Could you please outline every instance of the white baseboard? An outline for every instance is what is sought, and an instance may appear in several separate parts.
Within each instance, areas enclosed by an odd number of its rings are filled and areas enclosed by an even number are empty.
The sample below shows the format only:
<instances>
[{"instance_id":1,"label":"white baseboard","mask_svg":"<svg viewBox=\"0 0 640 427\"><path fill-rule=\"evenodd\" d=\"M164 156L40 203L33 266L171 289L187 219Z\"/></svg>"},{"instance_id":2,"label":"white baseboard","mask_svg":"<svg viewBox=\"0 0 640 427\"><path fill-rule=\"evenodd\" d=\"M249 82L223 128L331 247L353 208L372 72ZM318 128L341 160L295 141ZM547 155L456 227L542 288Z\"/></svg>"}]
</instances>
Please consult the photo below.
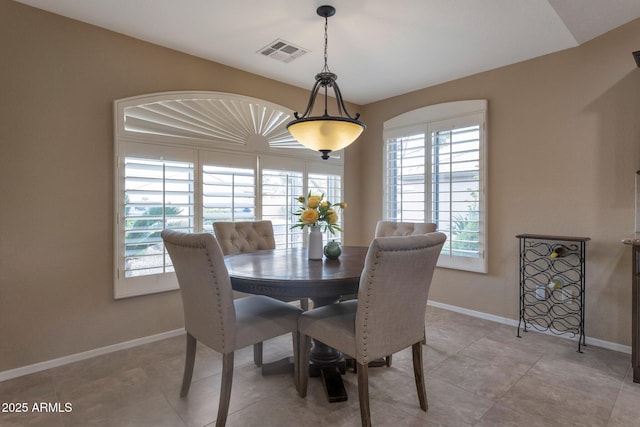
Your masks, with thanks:
<instances>
[{"instance_id":1,"label":"white baseboard","mask_svg":"<svg viewBox=\"0 0 640 427\"><path fill-rule=\"evenodd\" d=\"M102 355L121 350L185 334L185 330L182 328L124 342L83 352L18 368L0 372L0 382L14 378L46 370L52 368Z\"/></svg>"},{"instance_id":2,"label":"white baseboard","mask_svg":"<svg viewBox=\"0 0 640 427\"><path fill-rule=\"evenodd\" d=\"M480 318L512 326L516 328L518 327L519 321L482 312L481 312L441 303L435 301L429 300L428 305L456 312L474 317ZM585 339L586 344L604 348L624 353L631 354L631 346L629 346L593 338L586 336ZM530 331L542 333L569 340L576 341L580 338L577 336L573 337L569 334L554 333L550 330L546 331L539 331L531 327Z\"/></svg>"},{"instance_id":3,"label":"white baseboard","mask_svg":"<svg viewBox=\"0 0 640 427\"><path fill-rule=\"evenodd\" d=\"M184 334L185 330L182 328L154 335L128 341L79 353L47 361L10 370L0 372L0 382L67 364L105 354ZM507 318L429 300L428 305L491 321L508 325L518 328L518 324L517 320ZM586 341L587 345L592 345L628 354L631 354L631 348L632 347L593 338L587 336ZM578 337L571 337L568 335L556 335L549 331L541 332L562 338L577 341ZM534 329L531 329L533 331L540 332Z\"/></svg>"}]
</instances>

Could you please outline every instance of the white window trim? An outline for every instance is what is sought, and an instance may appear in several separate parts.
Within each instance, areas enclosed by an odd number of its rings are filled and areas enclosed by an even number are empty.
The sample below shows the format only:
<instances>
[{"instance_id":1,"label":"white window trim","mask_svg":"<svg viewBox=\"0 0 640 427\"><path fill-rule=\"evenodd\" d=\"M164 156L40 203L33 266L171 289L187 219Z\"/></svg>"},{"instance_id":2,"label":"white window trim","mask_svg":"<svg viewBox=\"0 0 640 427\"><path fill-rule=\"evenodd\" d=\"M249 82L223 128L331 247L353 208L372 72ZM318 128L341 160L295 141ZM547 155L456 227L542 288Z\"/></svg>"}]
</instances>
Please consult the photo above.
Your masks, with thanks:
<instances>
[{"instance_id":1,"label":"white window trim","mask_svg":"<svg viewBox=\"0 0 640 427\"><path fill-rule=\"evenodd\" d=\"M456 118L475 115L481 124L480 129L481 137L479 167L481 190L481 196L479 200L480 220L479 228L480 238L480 258L468 258L456 256L440 256L438 262L439 267L482 273L488 273L488 248L487 173L488 169L487 154L487 100L466 100L432 105L413 110L385 121L383 127L383 178L384 203L386 203L387 182L386 155L387 140L405 135L410 132L416 132L425 133L425 138L430 138L431 130L428 123L450 121L455 122ZM426 216L431 217L430 206L425 206ZM383 211L386 216L387 207L383 206ZM424 221L429 221L426 217Z\"/></svg>"},{"instance_id":2,"label":"white window trim","mask_svg":"<svg viewBox=\"0 0 640 427\"><path fill-rule=\"evenodd\" d=\"M114 164L115 168L114 185L114 295L116 299L179 289L174 273L167 273L125 278L122 270L124 255L124 206L122 202L124 191L124 159L126 150L142 148L141 157L155 156L160 158L170 152L194 163L195 206L195 232L201 231L203 223L201 208L202 168L206 158L242 158L250 163L255 171L257 193L261 184L262 168L301 169L304 173L304 185L307 192L307 177L310 171L344 176L344 162L340 152L333 153L330 159L322 160L319 153L306 149L294 140L286 130L286 123L293 118L292 110L263 100L240 95L218 92L183 91L148 94L114 101ZM175 134L167 126L155 134L152 126L146 129L144 124L136 130L128 129L125 118L130 111L142 116L148 111L147 106L165 108L164 102L169 107L161 113L168 115L167 123L176 123ZM173 114L174 107L200 109L193 114L196 121L204 121L206 130L203 134L181 132L191 126L189 116L183 123L184 111ZM256 196L256 219L261 217L261 198L258 192Z\"/></svg>"}]
</instances>

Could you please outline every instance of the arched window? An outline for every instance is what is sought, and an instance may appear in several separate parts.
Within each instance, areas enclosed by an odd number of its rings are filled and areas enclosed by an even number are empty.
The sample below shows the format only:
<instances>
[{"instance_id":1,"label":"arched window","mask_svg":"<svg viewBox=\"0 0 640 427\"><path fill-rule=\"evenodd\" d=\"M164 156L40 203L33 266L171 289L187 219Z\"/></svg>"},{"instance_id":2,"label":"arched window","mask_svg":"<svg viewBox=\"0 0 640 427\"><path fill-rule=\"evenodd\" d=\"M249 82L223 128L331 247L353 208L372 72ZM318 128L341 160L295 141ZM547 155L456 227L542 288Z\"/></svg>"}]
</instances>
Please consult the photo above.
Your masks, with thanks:
<instances>
[{"instance_id":1,"label":"arched window","mask_svg":"<svg viewBox=\"0 0 640 427\"><path fill-rule=\"evenodd\" d=\"M306 237L299 229L290 229L296 219L292 214L298 207L297 197L311 191L323 192L331 201L342 201L343 162L339 154L323 161L318 154L305 148L292 138L285 126L293 117L292 111L270 102L240 95L216 92L170 92L135 97L115 101L115 159L114 294L118 298L177 289L177 284L170 260L159 235L163 228L179 229L190 232L213 231L212 222L267 219L273 222L277 247L304 246Z\"/></svg>"},{"instance_id":2,"label":"arched window","mask_svg":"<svg viewBox=\"0 0 640 427\"><path fill-rule=\"evenodd\" d=\"M486 155L487 135L486 124L487 100L469 100L432 105L411 111L384 122L384 216L385 220L415 222L435 222L438 230L447 234L447 241L439 257L438 266L487 273L487 252Z\"/></svg>"}]
</instances>

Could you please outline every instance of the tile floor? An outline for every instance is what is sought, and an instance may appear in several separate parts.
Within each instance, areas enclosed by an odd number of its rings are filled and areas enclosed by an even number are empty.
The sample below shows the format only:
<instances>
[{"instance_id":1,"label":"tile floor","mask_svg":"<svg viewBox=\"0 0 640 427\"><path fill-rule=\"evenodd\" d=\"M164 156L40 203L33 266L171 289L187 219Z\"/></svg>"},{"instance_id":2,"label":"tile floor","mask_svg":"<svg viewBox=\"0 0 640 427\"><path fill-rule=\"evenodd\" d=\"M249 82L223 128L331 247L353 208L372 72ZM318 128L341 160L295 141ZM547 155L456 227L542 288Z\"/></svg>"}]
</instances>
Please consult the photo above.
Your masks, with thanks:
<instances>
[{"instance_id":1,"label":"tile floor","mask_svg":"<svg viewBox=\"0 0 640 427\"><path fill-rule=\"evenodd\" d=\"M640 426L640 385L631 382L630 355L589 346L579 355L576 342L532 332L517 339L515 328L429 306L427 310L427 344L424 355L429 411L425 413L420 410L414 385L410 350L395 354L392 367L370 369L370 392L373 424L377 426L612 426ZM215 352L199 345L193 382L188 398L178 397L183 367L184 337L177 337L86 360L0 383L0 402L53 403L72 404L71 413L0 413L0 426L110 426L155 427L214 426L218 400L221 360ZM349 372L344 376L349 401L328 404L319 378L311 378L306 399L297 397L292 375L263 376L253 364L251 347L237 352L236 365L228 426L318 426L360 426L356 376ZM282 337L265 343L265 361L274 360L291 353L290 341Z\"/></svg>"}]
</instances>

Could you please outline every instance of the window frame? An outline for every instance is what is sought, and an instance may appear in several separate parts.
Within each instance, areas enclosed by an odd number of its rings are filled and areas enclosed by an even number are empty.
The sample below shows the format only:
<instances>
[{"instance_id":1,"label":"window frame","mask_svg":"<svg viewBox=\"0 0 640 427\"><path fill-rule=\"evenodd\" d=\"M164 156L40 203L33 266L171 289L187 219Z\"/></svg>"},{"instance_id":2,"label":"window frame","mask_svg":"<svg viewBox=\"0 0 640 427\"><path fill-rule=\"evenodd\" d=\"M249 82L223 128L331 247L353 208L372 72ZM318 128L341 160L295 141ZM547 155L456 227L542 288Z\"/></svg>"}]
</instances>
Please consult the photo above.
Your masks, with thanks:
<instances>
[{"instance_id":1,"label":"window frame","mask_svg":"<svg viewBox=\"0 0 640 427\"><path fill-rule=\"evenodd\" d=\"M486 153L488 144L487 131L487 100L466 100L432 105L416 109L392 118L384 122L383 129L383 182L383 220L394 220L388 216L390 210L388 205L389 187L389 171L386 164L390 141L419 134L424 134L424 197L423 206L424 222L434 222L432 208L433 201L431 177L432 166L431 161L432 139L433 132L444 129L448 126L452 129L465 127L471 123L479 126L478 177L479 183L478 201L479 205L479 250L478 257L465 257L443 252L440 256L438 262L438 267L488 274L488 231L487 176L488 166Z\"/></svg>"},{"instance_id":2,"label":"window frame","mask_svg":"<svg viewBox=\"0 0 640 427\"><path fill-rule=\"evenodd\" d=\"M262 169L296 170L303 173L303 195L308 192L308 178L309 172L340 175L342 190L344 194L344 174L343 157L339 151L328 160L323 160L318 153L304 148L281 129L293 114L291 110L256 98L218 92L168 92L138 96L114 101L114 212L114 298L118 299L179 289L174 272L125 277L124 266L124 218L126 205L124 195L125 186L124 163L126 157L174 160L187 160L194 164L193 232L202 232L204 227L203 194L203 165L213 164L219 166L252 168L254 172L255 190L255 219L262 219ZM180 128L174 136L165 128L158 133L128 129L126 125L127 109L163 102L183 102L184 99L204 104L210 100L230 103L234 107L232 115L212 113L210 128L222 124L230 129L251 128L255 133L249 132L229 139L206 136L191 137L183 135ZM307 235L305 231L302 244L306 245ZM205 120L199 112L198 121ZM255 119L252 125L246 125Z\"/></svg>"},{"instance_id":3,"label":"window frame","mask_svg":"<svg viewBox=\"0 0 640 427\"><path fill-rule=\"evenodd\" d=\"M177 147L157 146L124 140L117 147L116 156L115 189L114 244L114 290L116 298L123 298L147 293L167 291L177 289L177 282L170 279L166 273L144 275L128 278L127 279L124 266L126 258L125 249L125 210L126 206L124 202L125 196L125 157L132 157L142 159L180 161L189 162L194 165L194 189L199 186L199 175L196 168L197 160L193 150ZM122 285L126 282L136 282L135 290Z\"/></svg>"}]
</instances>

